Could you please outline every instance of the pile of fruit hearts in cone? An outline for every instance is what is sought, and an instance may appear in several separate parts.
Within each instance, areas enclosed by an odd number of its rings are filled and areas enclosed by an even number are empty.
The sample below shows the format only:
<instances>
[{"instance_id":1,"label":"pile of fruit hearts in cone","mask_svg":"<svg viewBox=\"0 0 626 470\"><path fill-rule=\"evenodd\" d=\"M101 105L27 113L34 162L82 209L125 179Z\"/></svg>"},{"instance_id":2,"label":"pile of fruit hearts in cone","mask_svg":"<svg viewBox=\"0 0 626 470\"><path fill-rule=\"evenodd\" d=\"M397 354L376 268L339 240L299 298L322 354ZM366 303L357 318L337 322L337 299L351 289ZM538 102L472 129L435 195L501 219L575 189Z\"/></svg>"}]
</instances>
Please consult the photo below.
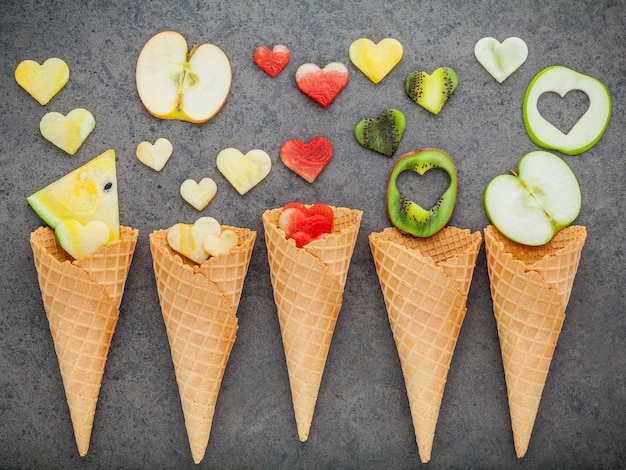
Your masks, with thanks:
<instances>
[{"instance_id":1,"label":"pile of fruit hearts in cone","mask_svg":"<svg viewBox=\"0 0 626 470\"><path fill-rule=\"evenodd\" d=\"M429 462L448 372L466 312L466 303L478 254L484 238L489 279L504 368L516 456L522 457L528 448L542 392L563 322L586 236L585 227L573 225L582 205L577 177L560 157L541 149L524 155L515 171L493 178L485 188L484 207L491 224L481 233L448 225L456 203L458 177L454 160L441 149L425 148L402 155L391 167L387 191L387 211L391 226L367 236L402 370L420 459ZM48 226L35 229L30 238L42 297L60 367L79 455L87 455L100 387L126 281L139 235L136 229L120 225L115 151L109 150L28 197L27 202ZM201 216L193 223L181 223L151 232L149 240L157 291L174 366L192 458L198 464L205 455L222 378L238 331L238 307L257 234L248 228L223 225L213 217ZM310 434L320 385L335 327L341 309L348 272L364 212L358 209L292 201L281 207L266 209L261 216L274 300L283 343L298 438L304 442ZM216 116L226 99L232 82L229 60L219 48L209 44L195 45L190 52L179 33L163 32L149 40L137 60L137 91L147 110L156 117L202 123ZM597 142L607 127L611 101L601 82L560 66L540 71L527 90L523 112L529 134L539 146L569 154L582 153ZM544 120L534 108L541 92L582 89L592 102L580 125L565 136ZM405 89L410 98L433 114L438 114L459 83L455 70L444 66L431 75L417 71L406 78ZM394 155L407 123L399 109L388 109L376 119L362 120L355 128L355 140L364 147L389 157ZM225 149L218 158L218 168L242 197L271 171L271 162L264 151L243 154L235 149ZM390 37L377 44L362 37L350 46L350 61L376 84L402 59L402 46ZM297 86L325 109L345 86L349 75L346 66L336 61L323 69L306 63L296 73ZM513 37L501 44L489 37L476 44L475 57L499 83L523 64L527 54L525 42ZM311 185L332 156L332 144L322 136L308 144L291 141L282 146L280 159ZM69 71L57 60L40 67L29 62L16 69L16 81L44 106L69 79ZM396 181L407 170L421 175L436 167L449 176L449 185L432 208L423 208L401 192ZM95 126L92 118L77 117L85 131L71 136L66 120L58 127L42 120L42 135L54 135L55 144L72 155ZM255 50L254 61L271 77L277 76L290 61L289 49L281 45L271 50L264 46ZM187 181L180 195L201 211L216 192L213 180ZM146 142L136 156L158 172L172 153L171 144L160 149ZM161 67L164 54L181 59ZM212 83L207 95L203 83Z\"/></svg>"}]
</instances>

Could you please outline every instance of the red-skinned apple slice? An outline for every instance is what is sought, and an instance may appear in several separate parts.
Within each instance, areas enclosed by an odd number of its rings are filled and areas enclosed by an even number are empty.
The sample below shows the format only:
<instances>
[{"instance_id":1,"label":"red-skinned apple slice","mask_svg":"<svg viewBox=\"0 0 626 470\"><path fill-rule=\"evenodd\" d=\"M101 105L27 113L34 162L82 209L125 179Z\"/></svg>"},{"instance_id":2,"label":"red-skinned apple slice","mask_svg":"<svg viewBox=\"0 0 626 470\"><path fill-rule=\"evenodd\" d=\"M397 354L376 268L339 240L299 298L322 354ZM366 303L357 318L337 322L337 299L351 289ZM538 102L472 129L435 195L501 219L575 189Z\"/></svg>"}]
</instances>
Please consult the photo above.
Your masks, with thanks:
<instances>
[{"instance_id":1,"label":"red-skinned apple slice","mask_svg":"<svg viewBox=\"0 0 626 470\"><path fill-rule=\"evenodd\" d=\"M138 58L136 70L136 83L140 98L146 109L154 116L163 119L174 119L198 123L206 122L214 116L222 107L226 100L230 90L232 79L232 73L229 60L220 48L212 44L194 44L190 52L183 36L174 31L164 31L153 36L142 49Z\"/></svg>"}]
</instances>

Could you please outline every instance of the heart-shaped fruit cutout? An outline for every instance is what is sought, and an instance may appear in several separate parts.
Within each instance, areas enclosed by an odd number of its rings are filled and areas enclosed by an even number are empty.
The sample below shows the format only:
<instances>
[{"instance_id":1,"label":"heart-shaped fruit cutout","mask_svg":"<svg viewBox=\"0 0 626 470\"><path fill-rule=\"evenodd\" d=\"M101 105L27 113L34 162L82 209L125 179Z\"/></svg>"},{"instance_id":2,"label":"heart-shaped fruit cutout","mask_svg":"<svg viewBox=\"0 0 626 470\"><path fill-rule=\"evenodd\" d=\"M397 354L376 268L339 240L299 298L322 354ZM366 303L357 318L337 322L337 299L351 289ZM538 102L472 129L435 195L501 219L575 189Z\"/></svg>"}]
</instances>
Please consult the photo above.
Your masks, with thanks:
<instances>
[{"instance_id":1,"label":"heart-shaped fruit cutout","mask_svg":"<svg viewBox=\"0 0 626 470\"><path fill-rule=\"evenodd\" d=\"M264 151L259 149L252 150L245 154L235 148L226 148L219 153L216 159L217 168L222 174L238 192L241 196L246 193L260 182L269 174L272 165L270 156Z\"/></svg>"},{"instance_id":2,"label":"heart-shaped fruit cutout","mask_svg":"<svg viewBox=\"0 0 626 470\"><path fill-rule=\"evenodd\" d=\"M136 153L138 160L147 166L159 172L166 164L173 152L173 147L170 141L165 138L158 138L153 145L148 141L143 141L137 146Z\"/></svg>"},{"instance_id":3,"label":"heart-shaped fruit cutout","mask_svg":"<svg viewBox=\"0 0 626 470\"><path fill-rule=\"evenodd\" d=\"M238 245L238 236L233 230L228 229L222 230L219 235L210 234L205 237L203 242L203 246L206 252L211 256L217 256L229 253L232 249Z\"/></svg>"},{"instance_id":4,"label":"heart-shaped fruit cutout","mask_svg":"<svg viewBox=\"0 0 626 470\"><path fill-rule=\"evenodd\" d=\"M587 150L597 143L607 129L610 118L612 105L610 95L607 88L601 81L563 66L552 66L543 70L536 75L529 85L526 91L523 104L523 116L525 125L530 138L538 145L545 148L557 150L569 155L577 155ZM579 90L586 94L589 100L589 106L587 110L566 134L549 122L540 114L537 105L540 96L546 92L554 92L563 97L571 90Z\"/></svg>"},{"instance_id":5,"label":"heart-shaped fruit cutout","mask_svg":"<svg viewBox=\"0 0 626 470\"><path fill-rule=\"evenodd\" d=\"M186 201L199 211L203 210L211 201L217 193L217 186L214 180L208 177L206 177L197 182L192 179L187 179L181 184L180 193L184 200Z\"/></svg>"},{"instance_id":6,"label":"heart-shaped fruit cutout","mask_svg":"<svg viewBox=\"0 0 626 470\"><path fill-rule=\"evenodd\" d=\"M200 217L193 225L181 223L176 224L169 229L167 235L167 241L171 248L195 262L200 264L208 259L209 254L204 247L204 241L207 236L219 236L221 233L221 226L217 220L212 217Z\"/></svg>"},{"instance_id":7,"label":"heart-shaped fruit cutout","mask_svg":"<svg viewBox=\"0 0 626 470\"><path fill-rule=\"evenodd\" d=\"M334 217L334 213L331 207L325 204L315 204L308 206L298 202L292 202L285 205L279 217L278 225L285 233L286 237L295 241L296 247L300 248L313 241L324 237L332 232Z\"/></svg>"},{"instance_id":8,"label":"heart-shaped fruit cutout","mask_svg":"<svg viewBox=\"0 0 626 470\"><path fill-rule=\"evenodd\" d=\"M348 70L344 64L340 62L331 62L322 69L317 64L308 63L301 65L296 72L296 84L300 90L324 108L328 106L344 88L347 84L349 79L349 74Z\"/></svg>"},{"instance_id":9,"label":"heart-shaped fruit cutout","mask_svg":"<svg viewBox=\"0 0 626 470\"><path fill-rule=\"evenodd\" d=\"M361 38L356 40L350 45L349 52L349 57L352 63L358 68L374 83L379 83L397 64L401 59L403 55L403 48L400 42L393 38L386 38L382 40L377 44L367 38Z\"/></svg>"},{"instance_id":10,"label":"heart-shaped fruit cutout","mask_svg":"<svg viewBox=\"0 0 626 470\"><path fill-rule=\"evenodd\" d=\"M290 51L285 45L276 45L270 50L266 45L261 45L255 50L253 58L258 67L262 69L266 73L272 77L275 77L283 70L290 60Z\"/></svg>"},{"instance_id":11,"label":"heart-shaped fruit cutout","mask_svg":"<svg viewBox=\"0 0 626 470\"><path fill-rule=\"evenodd\" d=\"M355 127L354 132L355 137L358 143L366 148L390 157L394 154L398 147L405 131L406 123L406 119L403 113L396 109L387 109L380 114L377 118L369 118L359 121Z\"/></svg>"},{"instance_id":12,"label":"heart-shaped fruit cutout","mask_svg":"<svg viewBox=\"0 0 626 470\"><path fill-rule=\"evenodd\" d=\"M279 154L281 160L286 167L290 169L310 183L312 183L330 161L333 155L333 147L331 142L325 137L318 136L312 139L307 143L294 139L286 141L281 147Z\"/></svg>"},{"instance_id":13,"label":"heart-shaped fruit cutout","mask_svg":"<svg viewBox=\"0 0 626 470\"><path fill-rule=\"evenodd\" d=\"M83 224L74 219L69 219L63 221L56 226L55 233L57 239L62 248L70 254L73 258L78 259L90 254L108 243L110 236L110 231L108 225L102 221L96 220Z\"/></svg>"},{"instance_id":14,"label":"heart-shaped fruit cutout","mask_svg":"<svg viewBox=\"0 0 626 470\"><path fill-rule=\"evenodd\" d=\"M392 169L389 179L387 194L387 209L389 218L392 224L400 230L418 237L428 237L435 234L447 224L454 210L457 192L457 177L456 166L448 154L439 149L423 149L405 155L398 160ZM445 171L449 178L449 185L433 206L427 210L411 200L400 192L397 182L399 175L406 171L412 171L421 175L434 168L439 168Z\"/></svg>"},{"instance_id":15,"label":"heart-shaped fruit cutout","mask_svg":"<svg viewBox=\"0 0 626 470\"><path fill-rule=\"evenodd\" d=\"M40 131L43 137L70 155L74 155L95 127L95 120L91 112L83 108L76 108L68 113L66 116L57 112L50 112L44 115L40 122Z\"/></svg>"},{"instance_id":16,"label":"heart-shaped fruit cutout","mask_svg":"<svg viewBox=\"0 0 626 470\"><path fill-rule=\"evenodd\" d=\"M492 37L484 37L477 42L474 49L475 56L478 61L494 79L501 83L522 65L525 61L528 55L528 48L525 42L521 39L517 37L510 37L506 39L501 43Z\"/></svg>"},{"instance_id":17,"label":"heart-shaped fruit cutout","mask_svg":"<svg viewBox=\"0 0 626 470\"><path fill-rule=\"evenodd\" d=\"M435 115L439 113L446 102L458 86L458 77L455 71L449 67L440 67L431 74L421 71L416 71L409 74L405 81L405 91L409 97L419 105L423 107Z\"/></svg>"},{"instance_id":18,"label":"heart-shaped fruit cutout","mask_svg":"<svg viewBox=\"0 0 626 470\"><path fill-rule=\"evenodd\" d=\"M528 153L519 162L517 172L512 171L508 174L498 175L488 183L484 195L485 210L490 221L501 233L512 240L525 245L538 246L549 242L559 231L572 223L578 215L581 207L581 196L579 184L574 173L562 159L551 153L541 150Z\"/></svg>"},{"instance_id":19,"label":"heart-shaped fruit cutout","mask_svg":"<svg viewBox=\"0 0 626 470\"><path fill-rule=\"evenodd\" d=\"M23 88L36 100L42 105L46 105L67 83L69 79L69 67L64 61L58 58L49 58L41 65L35 61L31 60L22 61L17 67L14 74L17 83Z\"/></svg>"}]
</instances>

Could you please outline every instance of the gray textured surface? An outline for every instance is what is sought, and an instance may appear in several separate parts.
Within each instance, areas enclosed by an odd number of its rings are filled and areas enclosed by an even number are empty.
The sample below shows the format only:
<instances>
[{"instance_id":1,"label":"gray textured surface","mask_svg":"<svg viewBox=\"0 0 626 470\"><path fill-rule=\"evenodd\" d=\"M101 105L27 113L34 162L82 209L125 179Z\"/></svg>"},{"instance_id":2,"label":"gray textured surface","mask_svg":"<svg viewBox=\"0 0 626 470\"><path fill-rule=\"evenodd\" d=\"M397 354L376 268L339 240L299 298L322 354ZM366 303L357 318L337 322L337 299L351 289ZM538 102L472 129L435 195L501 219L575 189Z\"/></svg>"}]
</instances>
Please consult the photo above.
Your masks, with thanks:
<instances>
[{"instance_id":1,"label":"gray textured surface","mask_svg":"<svg viewBox=\"0 0 626 470\"><path fill-rule=\"evenodd\" d=\"M185 178L214 177L219 193L203 214L259 231L239 310L240 330L225 375L203 468L407 468L420 466L401 374L366 236L388 225L384 208L386 177L396 156L426 146L443 148L457 161L460 197L451 224L481 231L487 223L482 204L483 188L492 177L513 167L524 153L536 149L524 130L520 104L527 84L541 68L560 63L604 81L615 105L609 129L599 144L578 157L564 157L580 179L584 205L577 222L587 226L589 234L527 456L518 462L514 454L503 374L482 249L468 300L468 310L450 370L429 468L619 468L626 458L625 387L624 253L626 236L624 174L626 4L622 0L533 2L501 1L442 2L412 1L188 2L54 1L2 1L0 8L0 133L0 232L5 245L0 274L0 467L18 468L193 468L156 292L147 237L151 230L194 219L200 215L178 196L178 187ZM26 196L110 147L117 151L121 221L141 231L104 377L89 454L82 460L77 453L55 355L40 296L27 235L42 223L25 202ZM281 342L272 296L261 222L261 212L294 199L363 209L364 216L309 438L303 445L297 439ZM135 91L134 66L141 47L154 33L171 28L191 41L211 42L223 48L233 66L233 89L223 110L206 125L161 121L145 112ZM266 149L275 164L269 178L241 198L215 169L215 156L224 147ZM403 78L413 70L432 70L445 64L456 69L461 80L457 91L437 117L412 104L402 90ZM40 137L37 123L46 111L66 112L81 105L91 110L98 124L76 156L69 157ZM24 58L40 61L57 55L70 65L70 82L44 109L15 83L12 71ZM407 117L407 132L392 160L359 147L352 135L354 123L392 106L401 109ZM281 143L290 138L308 139L316 135L328 136L335 146L335 158L312 186L285 168L277 158ZM352 73L348 87L324 110L297 90L293 77L297 66L308 61L323 65L338 59L346 64ZM350 42L363 36L377 41L390 35L404 44L405 57L389 76L375 86L348 61ZM501 39L516 35L526 40L530 52L526 64L500 85L474 60L473 45L484 35ZM144 167L134 156L137 143L163 136L173 141L174 154L161 174ZM272 80L255 66L251 56L258 44L289 46L293 59L281 75ZM575 113L576 100L566 100L562 120ZM545 112L558 116L561 103L547 103Z\"/></svg>"}]
</instances>

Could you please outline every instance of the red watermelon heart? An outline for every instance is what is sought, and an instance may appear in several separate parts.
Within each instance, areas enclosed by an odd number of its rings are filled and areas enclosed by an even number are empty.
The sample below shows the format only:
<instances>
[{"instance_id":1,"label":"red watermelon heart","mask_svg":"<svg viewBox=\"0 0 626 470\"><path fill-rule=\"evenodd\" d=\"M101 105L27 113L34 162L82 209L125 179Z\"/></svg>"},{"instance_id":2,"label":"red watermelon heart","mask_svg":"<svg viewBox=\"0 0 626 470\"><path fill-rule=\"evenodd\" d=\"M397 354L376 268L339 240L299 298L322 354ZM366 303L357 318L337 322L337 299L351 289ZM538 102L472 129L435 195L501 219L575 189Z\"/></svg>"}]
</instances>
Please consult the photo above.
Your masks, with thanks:
<instances>
[{"instance_id":1,"label":"red watermelon heart","mask_svg":"<svg viewBox=\"0 0 626 470\"><path fill-rule=\"evenodd\" d=\"M301 65L296 72L296 83L299 89L304 93L323 107L327 107L343 89L347 85L349 78L349 74L348 70L344 64L340 62L333 62L328 64L322 69L315 64L309 63Z\"/></svg>"},{"instance_id":2,"label":"red watermelon heart","mask_svg":"<svg viewBox=\"0 0 626 470\"><path fill-rule=\"evenodd\" d=\"M315 204L308 206L298 202L292 202L285 205L279 219L279 226L285 233L288 238L294 239L297 248L301 248L312 241L322 238L331 233L334 219L334 214L332 208L325 204Z\"/></svg>"},{"instance_id":3,"label":"red watermelon heart","mask_svg":"<svg viewBox=\"0 0 626 470\"><path fill-rule=\"evenodd\" d=\"M306 144L299 140L295 139L286 141L282 146L279 153L281 160L287 168L289 168L308 182L313 183L316 178L330 161L333 155L333 147L331 141L324 137L319 136L312 139Z\"/></svg>"},{"instance_id":4,"label":"red watermelon heart","mask_svg":"<svg viewBox=\"0 0 626 470\"><path fill-rule=\"evenodd\" d=\"M283 70L290 60L290 51L285 45L275 45L271 51L267 46L262 45L255 50L253 58L255 63L265 72L272 77L275 77Z\"/></svg>"}]
</instances>

